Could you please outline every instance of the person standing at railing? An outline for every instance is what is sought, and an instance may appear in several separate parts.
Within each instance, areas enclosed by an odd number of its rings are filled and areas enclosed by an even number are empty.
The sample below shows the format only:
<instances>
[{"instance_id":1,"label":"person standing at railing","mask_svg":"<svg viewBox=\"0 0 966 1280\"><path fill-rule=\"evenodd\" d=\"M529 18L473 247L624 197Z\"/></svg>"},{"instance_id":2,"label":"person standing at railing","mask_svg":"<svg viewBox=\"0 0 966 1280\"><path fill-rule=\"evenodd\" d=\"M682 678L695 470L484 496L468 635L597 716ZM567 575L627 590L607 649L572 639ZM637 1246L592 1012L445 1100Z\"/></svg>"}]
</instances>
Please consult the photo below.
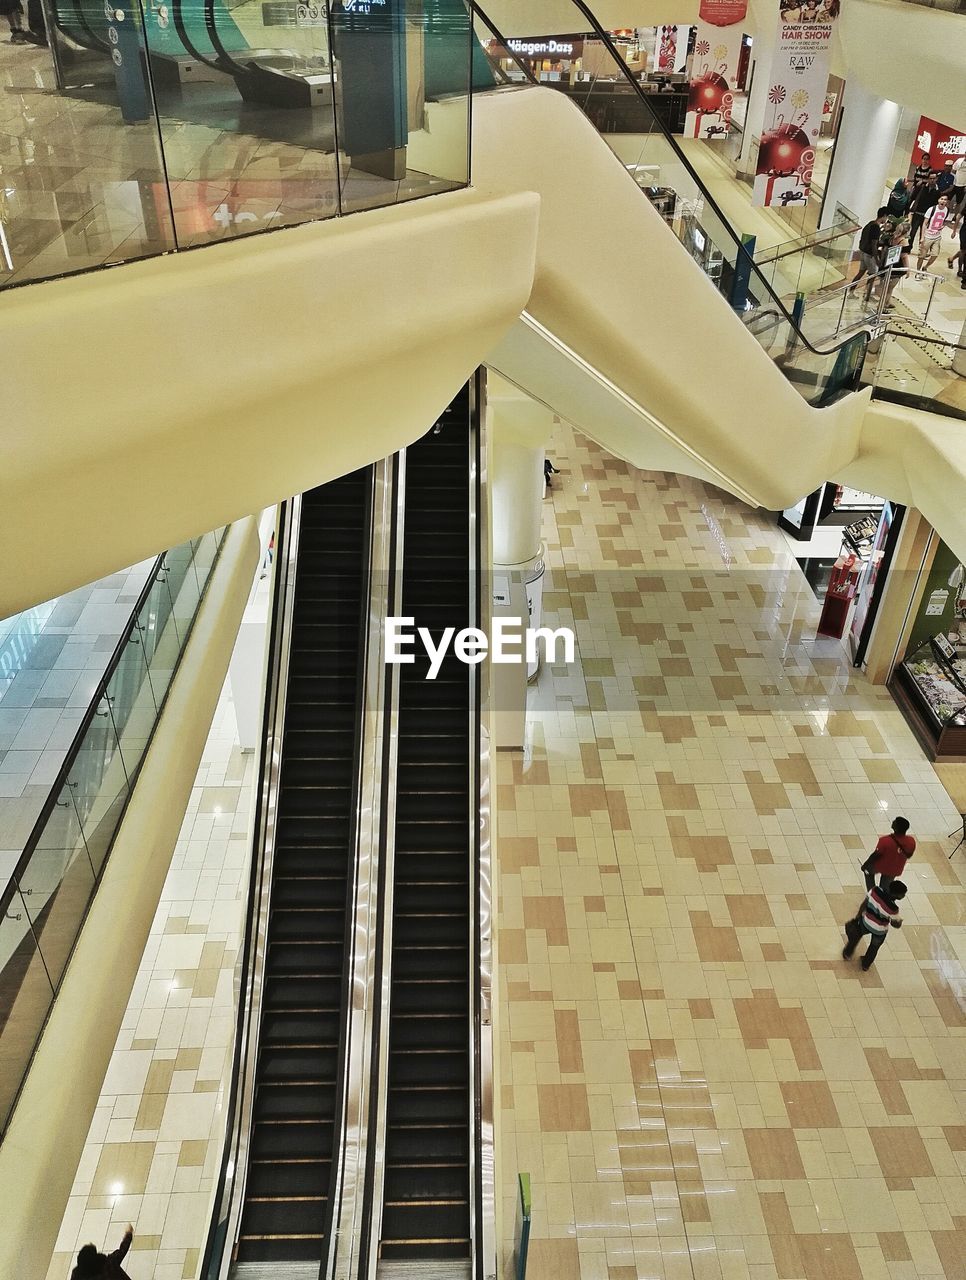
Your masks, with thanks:
<instances>
[{"instance_id":1,"label":"person standing at railing","mask_svg":"<svg viewBox=\"0 0 966 1280\"><path fill-rule=\"evenodd\" d=\"M881 236L889 221L889 211L887 205L879 208L876 218L865 225L862 229L859 241L859 269L852 281L853 285L866 275L873 277L879 272L879 249ZM872 282L870 278L869 291Z\"/></svg>"},{"instance_id":2,"label":"person standing at railing","mask_svg":"<svg viewBox=\"0 0 966 1280\"><path fill-rule=\"evenodd\" d=\"M934 263L940 252L941 233L949 218L948 199L947 195L940 195L933 206L927 210L921 229L917 268L920 273Z\"/></svg>"}]
</instances>

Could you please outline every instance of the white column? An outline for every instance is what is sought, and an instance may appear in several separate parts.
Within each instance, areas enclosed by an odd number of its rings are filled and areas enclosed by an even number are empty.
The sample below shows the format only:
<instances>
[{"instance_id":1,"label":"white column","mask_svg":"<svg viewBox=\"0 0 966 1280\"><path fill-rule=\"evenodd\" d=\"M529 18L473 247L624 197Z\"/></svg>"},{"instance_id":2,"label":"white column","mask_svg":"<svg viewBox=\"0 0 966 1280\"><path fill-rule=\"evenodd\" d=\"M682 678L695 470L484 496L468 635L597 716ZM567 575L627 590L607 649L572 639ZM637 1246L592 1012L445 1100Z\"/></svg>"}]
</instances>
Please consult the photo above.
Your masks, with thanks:
<instances>
[{"instance_id":1,"label":"white column","mask_svg":"<svg viewBox=\"0 0 966 1280\"><path fill-rule=\"evenodd\" d=\"M901 105L871 93L853 77L847 83L844 93L843 113L828 182L820 230L834 225L837 202L855 213L862 224L874 217L883 200L884 191L899 174L890 173L902 112Z\"/></svg>"},{"instance_id":2,"label":"white column","mask_svg":"<svg viewBox=\"0 0 966 1280\"><path fill-rule=\"evenodd\" d=\"M752 43L753 68L751 86L746 112L741 150L738 165L739 171L748 172L758 152L752 154L754 141L760 139L763 127L771 70L774 54L778 16L777 4L773 6L760 6L764 11L753 34Z\"/></svg>"},{"instance_id":3,"label":"white column","mask_svg":"<svg viewBox=\"0 0 966 1280\"><path fill-rule=\"evenodd\" d=\"M490 482L492 502L493 556L496 565L523 566L542 554L541 532L544 474L545 444L552 430L552 416L550 411L490 371L487 381L488 424L492 448L492 464Z\"/></svg>"},{"instance_id":4,"label":"white column","mask_svg":"<svg viewBox=\"0 0 966 1280\"><path fill-rule=\"evenodd\" d=\"M545 445L552 431L552 413L490 370L487 376L487 422L490 451L489 480L493 553L494 615L519 619L520 626L526 628L529 614L526 585L542 555L541 522L545 489L544 474ZM502 749L520 749L524 743L527 678L527 663L493 665L491 671L491 696L495 745Z\"/></svg>"}]
</instances>

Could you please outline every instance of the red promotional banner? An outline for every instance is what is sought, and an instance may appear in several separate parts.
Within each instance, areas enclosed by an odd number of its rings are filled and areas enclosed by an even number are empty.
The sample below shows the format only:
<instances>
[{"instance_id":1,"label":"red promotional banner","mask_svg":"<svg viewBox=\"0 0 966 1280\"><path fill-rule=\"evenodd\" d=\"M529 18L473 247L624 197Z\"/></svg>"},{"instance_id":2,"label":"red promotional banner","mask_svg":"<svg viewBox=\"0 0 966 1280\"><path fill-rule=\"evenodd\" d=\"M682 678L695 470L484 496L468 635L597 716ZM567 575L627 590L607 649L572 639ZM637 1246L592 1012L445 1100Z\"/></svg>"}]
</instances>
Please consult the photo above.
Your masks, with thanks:
<instances>
[{"instance_id":1,"label":"red promotional banner","mask_svg":"<svg viewBox=\"0 0 966 1280\"><path fill-rule=\"evenodd\" d=\"M747 12L747 0L700 0L699 17L702 22L718 27L731 26L744 20Z\"/></svg>"},{"instance_id":2,"label":"red promotional banner","mask_svg":"<svg viewBox=\"0 0 966 1280\"><path fill-rule=\"evenodd\" d=\"M735 78L741 48L742 30L740 26L725 28L710 27L699 21L696 31L688 104L684 130L684 137L708 140L727 137L733 105L732 85Z\"/></svg>"},{"instance_id":3,"label":"red promotional banner","mask_svg":"<svg viewBox=\"0 0 966 1280\"><path fill-rule=\"evenodd\" d=\"M934 169L941 169L946 159L957 159L966 155L966 135L962 130L956 129L926 117L922 116L919 121L914 148L912 154L912 163L917 166L928 153Z\"/></svg>"}]
</instances>

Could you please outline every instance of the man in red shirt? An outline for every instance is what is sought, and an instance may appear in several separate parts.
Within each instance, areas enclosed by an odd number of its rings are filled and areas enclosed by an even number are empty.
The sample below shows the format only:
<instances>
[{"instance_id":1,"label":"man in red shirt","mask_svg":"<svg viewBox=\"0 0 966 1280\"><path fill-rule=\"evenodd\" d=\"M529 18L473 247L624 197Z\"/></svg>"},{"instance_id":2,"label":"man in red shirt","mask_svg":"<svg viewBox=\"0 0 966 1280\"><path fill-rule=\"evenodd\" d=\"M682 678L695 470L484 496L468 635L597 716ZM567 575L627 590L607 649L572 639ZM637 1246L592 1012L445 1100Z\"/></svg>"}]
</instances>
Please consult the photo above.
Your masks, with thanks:
<instances>
[{"instance_id":1,"label":"man in red shirt","mask_svg":"<svg viewBox=\"0 0 966 1280\"><path fill-rule=\"evenodd\" d=\"M908 834L910 825L909 821L903 817L897 817L892 824L892 831L878 840L875 850L862 868L865 876L866 888L871 889L875 883L875 876L879 875L879 888L888 889L894 880L903 873L907 861L914 854L916 847L916 839Z\"/></svg>"}]
</instances>

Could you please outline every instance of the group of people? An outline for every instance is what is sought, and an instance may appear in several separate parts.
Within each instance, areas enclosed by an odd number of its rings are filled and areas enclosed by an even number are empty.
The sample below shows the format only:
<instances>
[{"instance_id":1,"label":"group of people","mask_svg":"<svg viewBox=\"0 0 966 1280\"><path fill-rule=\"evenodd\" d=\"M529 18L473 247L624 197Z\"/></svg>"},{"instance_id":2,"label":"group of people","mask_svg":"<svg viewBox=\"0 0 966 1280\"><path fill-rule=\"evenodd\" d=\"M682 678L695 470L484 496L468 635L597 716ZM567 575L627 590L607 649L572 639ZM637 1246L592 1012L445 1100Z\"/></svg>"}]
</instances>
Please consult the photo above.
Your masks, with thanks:
<instances>
[{"instance_id":1,"label":"group of people","mask_svg":"<svg viewBox=\"0 0 966 1280\"><path fill-rule=\"evenodd\" d=\"M850 959L865 936L870 940L860 963L866 972L872 965L891 928L899 928L903 924L898 905L907 894L907 887L899 878L916 848L915 838L909 834L910 823L903 816L893 820L891 832L881 837L872 853L862 866L867 892L855 916L845 924L846 944L843 950L843 958Z\"/></svg>"},{"instance_id":2,"label":"group of people","mask_svg":"<svg viewBox=\"0 0 966 1280\"><path fill-rule=\"evenodd\" d=\"M934 171L927 153L910 178L898 179L886 203L862 230L859 245L860 266L855 280L869 276L865 299L879 295L876 278L887 267L893 268L886 280L886 306L890 305L892 293L902 277L911 269L915 244L918 237L917 272L927 271L941 254L943 230L949 230L955 250L947 259L948 267L956 268L962 289L966 289L966 157L946 161L941 171Z\"/></svg>"}]
</instances>

